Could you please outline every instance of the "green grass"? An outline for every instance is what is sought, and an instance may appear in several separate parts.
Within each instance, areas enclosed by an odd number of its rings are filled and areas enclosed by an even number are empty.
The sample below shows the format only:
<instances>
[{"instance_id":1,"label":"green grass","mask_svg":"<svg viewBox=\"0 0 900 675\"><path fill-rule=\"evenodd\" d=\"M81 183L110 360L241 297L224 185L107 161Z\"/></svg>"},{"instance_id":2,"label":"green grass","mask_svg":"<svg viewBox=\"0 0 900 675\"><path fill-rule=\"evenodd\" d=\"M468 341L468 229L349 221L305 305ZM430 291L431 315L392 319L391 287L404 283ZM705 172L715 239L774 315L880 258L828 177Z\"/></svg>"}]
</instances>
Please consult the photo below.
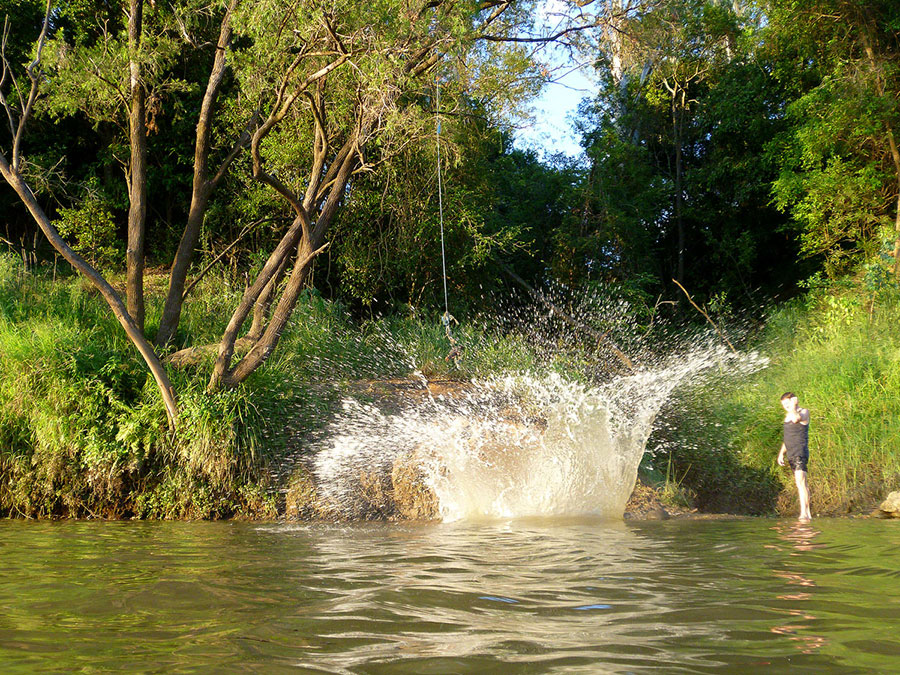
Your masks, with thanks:
<instances>
[{"instance_id":1,"label":"green grass","mask_svg":"<svg viewBox=\"0 0 900 675\"><path fill-rule=\"evenodd\" d=\"M889 491L900 486L900 300L896 293L884 293L876 302L853 288L814 293L785 305L772 314L759 347L772 360L769 367L740 383L721 382L683 393L676 430L668 442L679 473L688 472L688 482L701 496L702 506L736 511L751 503L757 512L775 508L785 514L796 512L796 494L791 473L774 463L782 441L780 395L792 390L811 412L809 472L813 513L836 514L869 509ZM768 480L779 489L777 494L765 489Z\"/></svg>"},{"instance_id":2,"label":"green grass","mask_svg":"<svg viewBox=\"0 0 900 675\"><path fill-rule=\"evenodd\" d=\"M321 397L286 370L290 360L274 360L235 390L206 394L208 366L170 371L180 407L179 430L174 436L167 429L164 407L144 364L99 296L78 277L54 281L40 274L26 273L14 257L2 256L0 264L0 513L29 517L86 516L181 518L209 518L275 514L275 502L265 469L288 442L280 430L277 413L284 408L322 409ZM227 319L227 307L238 291L209 284L188 306L182 336L199 344L214 342ZM148 293L148 305L158 312L162 297L161 289ZM148 325L158 319L150 312Z\"/></svg>"},{"instance_id":3,"label":"green grass","mask_svg":"<svg viewBox=\"0 0 900 675\"><path fill-rule=\"evenodd\" d=\"M53 280L49 274L26 272L16 257L0 255L0 514L34 517L85 516L167 518L208 518L275 515L279 464L299 452L310 432L326 423L351 381L403 377L418 369L430 378L470 378L529 366L535 358L522 341L469 326L454 332L465 348L457 364L444 359L451 346L439 322L397 317L357 325L340 304L327 301L313 292L304 292L274 355L239 388L210 395L206 391L212 358L196 366L168 370L178 397L180 416L177 434L168 432L164 407L145 366L100 297L83 279L72 277ZM207 277L192 292L179 328L178 341L183 346L216 343L243 288L223 278ZM154 334L166 286L155 276L147 281L148 334Z\"/></svg>"},{"instance_id":4,"label":"green grass","mask_svg":"<svg viewBox=\"0 0 900 675\"><path fill-rule=\"evenodd\" d=\"M409 377L416 369L430 379L468 379L501 373L554 370L576 379L590 376L586 353L562 349L547 354L520 337L473 323L453 328L464 351L456 364L446 360L450 345L438 318L394 317L356 324L341 305L304 292L274 355L239 388L210 395L205 391L211 362L169 371L178 396L181 417L177 434L168 432L164 407L144 364L97 293L84 280L26 272L16 257L0 255L0 514L30 517L83 516L166 518L273 517L285 458L302 453L309 434L328 422L342 396L359 380ZM664 415L670 424L654 434L668 448L650 460L672 503L694 500L702 509L748 513L794 512L794 490L790 474L774 464L781 441L780 394L791 389L812 412L810 473L814 513L839 513L868 507L890 489L900 486L900 298L886 293L872 307L870 298L846 290L816 293L774 311L757 346L771 358L771 366L744 381L714 379L679 393ZM224 278L206 277L187 303L178 337L182 345L215 344L242 289ZM148 333L153 334L165 289L159 277L148 282Z\"/></svg>"}]
</instances>

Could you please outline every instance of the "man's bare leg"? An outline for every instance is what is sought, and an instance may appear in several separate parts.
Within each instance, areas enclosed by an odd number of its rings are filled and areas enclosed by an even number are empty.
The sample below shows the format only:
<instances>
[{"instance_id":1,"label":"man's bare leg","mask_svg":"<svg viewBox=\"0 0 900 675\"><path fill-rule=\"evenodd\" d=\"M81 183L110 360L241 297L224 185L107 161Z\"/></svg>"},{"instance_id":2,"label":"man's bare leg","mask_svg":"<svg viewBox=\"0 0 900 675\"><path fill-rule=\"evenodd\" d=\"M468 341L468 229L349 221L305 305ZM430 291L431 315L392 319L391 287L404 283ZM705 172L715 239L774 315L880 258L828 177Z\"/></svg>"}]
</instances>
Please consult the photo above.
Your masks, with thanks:
<instances>
[{"instance_id":1,"label":"man's bare leg","mask_svg":"<svg viewBox=\"0 0 900 675\"><path fill-rule=\"evenodd\" d=\"M811 515L809 505L809 494L807 476L807 472L799 469L794 471L795 480L798 490L800 505L800 520L811 520Z\"/></svg>"}]
</instances>

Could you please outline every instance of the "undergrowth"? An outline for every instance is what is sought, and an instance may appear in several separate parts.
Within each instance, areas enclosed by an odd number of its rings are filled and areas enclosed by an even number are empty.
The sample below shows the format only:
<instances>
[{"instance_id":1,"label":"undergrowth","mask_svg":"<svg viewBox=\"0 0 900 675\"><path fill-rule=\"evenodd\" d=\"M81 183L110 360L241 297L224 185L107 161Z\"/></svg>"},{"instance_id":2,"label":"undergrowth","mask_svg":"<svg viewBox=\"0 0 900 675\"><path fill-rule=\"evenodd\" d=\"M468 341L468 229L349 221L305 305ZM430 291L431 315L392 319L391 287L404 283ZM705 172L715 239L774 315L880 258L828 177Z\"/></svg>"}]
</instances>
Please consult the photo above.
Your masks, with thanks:
<instances>
[{"instance_id":1,"label":"undergrowth","mask_svg":"<svg viewBox=\"0 0 900 675\"><path fill-rule=\"evenodd\" d=\"M144 364L95 290L78 277L54 279L48 274L26 271L16 257L0 255L0 514L25 517L75 516L165 518L274 517L279 510L279 487L312 432L324 426L354 383L371 379L406 378L418 372L429 379L468 379L512 371L555 370L575 379L586 377L585 354L551 349L551 360L526 339L474 324L453 327L453 338L462 349L458 359L447 359L451 344L439 319L397 316L356 324L341 305L305 291L274 355L241 386L209 395L206 390L213 353L196 365L169 369L181 409L178 432L168 432L164 407ZM655 476L671 503L694 503L704 510L748 513L793 512L796 507L791 475L774 463L781 441L781 393L794 390L812 414L810 476L815 513L837 513L867 507L887 490L900 486L900 334L896 329L900 297L886 292L875 301L852 289L813 292L774 311L756 347L771 358L767 368L744 380L713 379L675 395L651 441L658 451L644 463L644 472ZM200 281L186 306L177 338L179 346L215 344L243 287L226 279L210 276ZM147 286L148 334L154 333L166 285L151 277Z\"/></svg>"},{"instance_id":2,"label":"undergrowth","mask_svg":"<svg viewBox=\"0 0 900 675\"><path fill-rule=\"evenodd\" d=\"M309 433L325 424L351 381L406 377L418 370L430 378L470 378L528 364L528 351L514 339L505 339L470 326L456 333L466 348L456 361L446 359L451 345L439 321L393 318L356 325L344 309L312 292L304 292L274 355L239 388L208 394L206 388L214 352L198 365L168 369L178 398L180 418L177 433L168 432L164 407L145 365L96 291L78 276L63 279L25 270L17 257L0 255L0 514L27 517L66 517L214 518L275 516L278 509L278 483L287 457L296 457ZM180 346L216 344L242 288L224 278L204 277L187 302L177 337ZM150 277L146 286L148 335L154 334L166 285Z\"/></svg>"},{"instance_id":3,"label":"undergrowth","mask_svg":"<svg viewBox=\"0 0 900 675\"><path fill-rule=\"evenodd\" d=\"M798 509L792 473L775 462L782 440L783 411L779 400L784 391L797 393L801 405L811 410L809 475L813 513L828 515L868 510L889 491L900 487L900 333L897 329L900 303L897 292L888 290L874 298L857 287L818 289L775 310L757 347L770 358L770 366L741 382L716 381L683 391L673 405L662 433L661 461L670 459L677 475L696 493L700 507L709 510L794 514Z\"/></svg>"}]
</instances>

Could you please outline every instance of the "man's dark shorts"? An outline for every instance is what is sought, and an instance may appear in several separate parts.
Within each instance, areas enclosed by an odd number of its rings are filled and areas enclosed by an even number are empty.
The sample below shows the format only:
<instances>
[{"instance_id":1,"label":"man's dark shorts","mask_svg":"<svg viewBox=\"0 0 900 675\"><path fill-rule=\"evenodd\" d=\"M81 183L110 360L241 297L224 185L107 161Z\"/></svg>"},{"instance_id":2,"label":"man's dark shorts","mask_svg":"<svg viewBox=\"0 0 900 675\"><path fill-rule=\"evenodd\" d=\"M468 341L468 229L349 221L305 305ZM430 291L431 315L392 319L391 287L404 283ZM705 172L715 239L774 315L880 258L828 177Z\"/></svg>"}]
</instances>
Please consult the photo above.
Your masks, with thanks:
<instances>
[{"instance_id":1,"label":"man's dark shorts","mask_svg":"<svg viewBox=\"0 0 900 675\"><path fill-rule=\"evenodd\" d=\"M786 459L787 463L793 471L801 470L802 471L807 471L808 455L801 455L799 456L787 456Z\"/></svg>"}]
</instances>

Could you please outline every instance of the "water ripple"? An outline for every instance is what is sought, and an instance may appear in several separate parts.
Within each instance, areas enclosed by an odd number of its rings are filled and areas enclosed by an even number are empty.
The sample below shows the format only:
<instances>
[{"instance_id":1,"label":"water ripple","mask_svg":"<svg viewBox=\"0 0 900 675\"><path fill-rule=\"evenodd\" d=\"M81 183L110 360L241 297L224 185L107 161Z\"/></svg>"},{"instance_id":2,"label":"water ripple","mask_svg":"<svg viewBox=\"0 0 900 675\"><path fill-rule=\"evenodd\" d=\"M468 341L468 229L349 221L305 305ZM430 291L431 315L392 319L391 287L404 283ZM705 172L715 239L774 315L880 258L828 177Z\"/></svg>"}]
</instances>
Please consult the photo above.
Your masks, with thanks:
<instances>
[{"instance_id":1,"label":"water ripple","mask_svg":"<svg viewBox=\"0 0 900 675\"><path fill-rule=\"evenodd\" d=\"M601 521L419 526L292 526L227 523L0 523L4 568L0 581L0 658L5 672L115 671L145 663L149 671L300 671L340 673L467 672L741 672L797 670L839 672L892 672L900 644L894 628L900 619L899 561L900 528L881 521L822 520L811 524L749 519L737 521L615 524Z\"/></svg>"}]
</instances>

